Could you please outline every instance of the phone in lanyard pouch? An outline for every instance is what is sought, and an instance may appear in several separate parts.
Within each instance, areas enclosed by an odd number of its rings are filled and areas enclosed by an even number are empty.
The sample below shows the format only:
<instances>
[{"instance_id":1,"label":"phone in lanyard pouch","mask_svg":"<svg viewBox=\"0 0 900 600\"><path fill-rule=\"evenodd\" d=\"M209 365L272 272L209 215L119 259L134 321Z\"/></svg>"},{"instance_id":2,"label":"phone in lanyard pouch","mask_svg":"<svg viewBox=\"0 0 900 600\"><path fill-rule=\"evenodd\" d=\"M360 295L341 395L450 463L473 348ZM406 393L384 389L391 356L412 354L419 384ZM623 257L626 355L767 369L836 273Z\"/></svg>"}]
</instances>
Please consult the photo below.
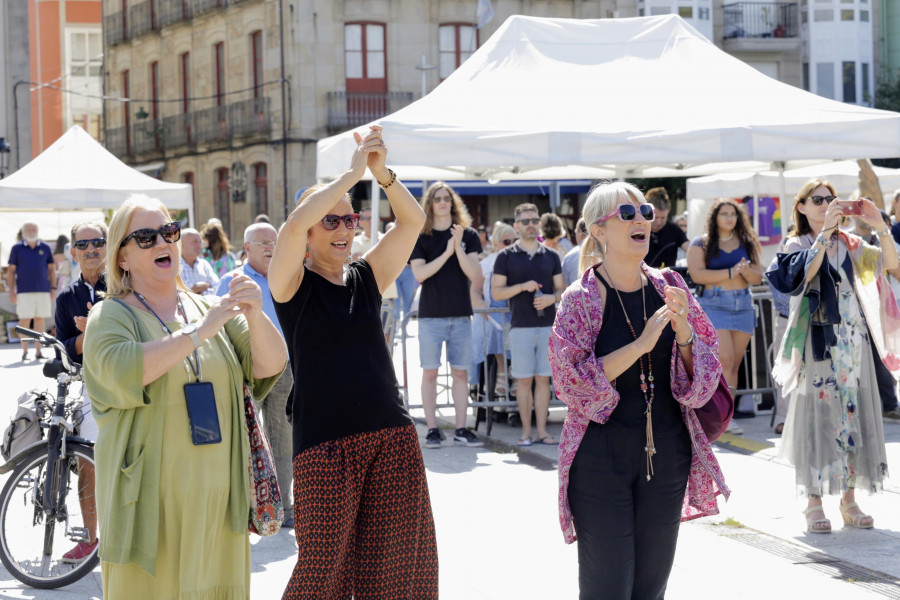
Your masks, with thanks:
<instances>
[{"instance_id":1,"label":"phone in lanyard pouch","mask_svg":"<svg viewBox=\"0 0 900 600\"><path fill-rule=\"evenodd\" d=\"M193 445L203 445L220 443L222 440L213 386L212 382L194 382L184 384L184 389Z\"/></svg>"}]
</instances>

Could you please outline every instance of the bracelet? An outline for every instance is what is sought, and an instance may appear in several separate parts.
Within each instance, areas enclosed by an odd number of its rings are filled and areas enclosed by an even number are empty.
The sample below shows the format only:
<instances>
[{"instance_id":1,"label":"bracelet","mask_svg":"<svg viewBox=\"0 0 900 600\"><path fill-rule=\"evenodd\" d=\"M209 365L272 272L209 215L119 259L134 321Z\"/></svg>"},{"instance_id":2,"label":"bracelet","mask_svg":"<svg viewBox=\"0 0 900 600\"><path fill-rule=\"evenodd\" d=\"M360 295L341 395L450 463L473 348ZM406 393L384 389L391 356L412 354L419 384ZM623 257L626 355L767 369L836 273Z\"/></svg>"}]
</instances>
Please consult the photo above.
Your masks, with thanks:
<instances>
[{"instance_id":1,"label":"bracelet","mask_svg":"<svg viewBox=\"0 0 900 600\"><path fill-rule=\"evenodd\" d=\"M834 243L826 239L824 235L821 233L816 237L815 242L817 243L827 250L831 248Z\"/></svg>"},{"instance_id":2,"label":"bracelet","mask_svg":"<svg viewBox=\"0 0 900 600\"><path fill-rule=\"evenodd\" d=\"M690 346L693 342L694 338L694 332L692 328L691 331L690 335L686 341L683 343L679 342L678 343L677 336L675 341L677 346L682 348Z\"/></svg>"},{"instance_id":3,"label":"bracelet","mask_svg":"<svg viewBox=\"0 0 900 600\"><path fill-rule=\"evenodd\" d=\"M882 231L878 232L877 231L877 236L880 238L888 236L891 232L889 228L885 227Z\"/></svg>"},{"instance_id":4,"label":"bracelet","mask_svg":"<svg viewBox=\"0 0 900 600\"><path fill-rule=\"evenodd\" d=\"M379 186L384 189L389 188L396 180L396 174L393 170L389 168L390 177L389 181L385 184L378 182Z\"/></svg>"}]
</instances>

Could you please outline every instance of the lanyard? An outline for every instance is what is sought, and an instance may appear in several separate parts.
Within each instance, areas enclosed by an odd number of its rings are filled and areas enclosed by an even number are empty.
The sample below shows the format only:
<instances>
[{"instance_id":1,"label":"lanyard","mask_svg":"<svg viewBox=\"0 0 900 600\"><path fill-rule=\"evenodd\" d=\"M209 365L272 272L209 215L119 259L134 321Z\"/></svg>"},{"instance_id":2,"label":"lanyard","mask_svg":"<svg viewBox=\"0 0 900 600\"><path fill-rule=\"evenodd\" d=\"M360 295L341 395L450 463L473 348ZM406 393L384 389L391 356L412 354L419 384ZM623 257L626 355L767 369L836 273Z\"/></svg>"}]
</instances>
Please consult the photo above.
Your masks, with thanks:
<instances>
[{"instance_id":1,"label":"lanyard","mask_svg":"<svg viewBox=\"0 0 900 600\"><path fill-rule=\"evenodd\" d=\"M185 357L186 371L189 367L189 374L193 373L197 381L201 380L200 360L198 350L195 348L193 352L193 362L189 355ZM141 294L135 292L136 297L159 322L164 332L171 335L173 333L165 323L149 305ZM182 314L187 322L187 316L181 300L180 294L176 293L177 302Z\"/></svg>"}]
</instances>

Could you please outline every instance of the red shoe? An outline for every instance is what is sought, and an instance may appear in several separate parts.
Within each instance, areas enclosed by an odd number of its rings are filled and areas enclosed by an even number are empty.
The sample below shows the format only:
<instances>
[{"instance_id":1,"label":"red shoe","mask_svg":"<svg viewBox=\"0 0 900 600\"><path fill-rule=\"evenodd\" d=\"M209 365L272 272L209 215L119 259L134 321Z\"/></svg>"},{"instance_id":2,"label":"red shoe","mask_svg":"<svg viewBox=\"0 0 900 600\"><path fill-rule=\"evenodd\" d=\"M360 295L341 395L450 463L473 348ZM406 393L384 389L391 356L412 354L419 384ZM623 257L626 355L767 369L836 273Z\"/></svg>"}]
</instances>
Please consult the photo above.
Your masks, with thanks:
<instances>
[{"instance_id":1,"label":"red shoe","mask_svg":"<svg viewBox=\"0 0 900 600\"><path fill-rule=\"evenodd\" d=\"M63 563L76 564L81 562L88 558L98 545L98 541L96 541L92 544L84 542L80 542L70 551L63 555L62 560Z\"/></svg>"}]
</instances>

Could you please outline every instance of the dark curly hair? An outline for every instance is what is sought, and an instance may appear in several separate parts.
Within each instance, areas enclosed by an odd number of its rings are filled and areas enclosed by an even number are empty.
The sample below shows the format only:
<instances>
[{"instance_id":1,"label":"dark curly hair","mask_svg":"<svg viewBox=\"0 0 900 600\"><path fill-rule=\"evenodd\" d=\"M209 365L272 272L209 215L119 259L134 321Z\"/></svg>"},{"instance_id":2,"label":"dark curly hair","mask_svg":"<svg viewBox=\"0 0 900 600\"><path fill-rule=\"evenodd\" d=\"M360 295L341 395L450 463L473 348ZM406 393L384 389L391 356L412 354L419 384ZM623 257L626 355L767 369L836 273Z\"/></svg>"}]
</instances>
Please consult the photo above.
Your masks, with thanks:
<instances>
[{"instance_id":1,"label":"dark curly hair","mask_svg":"<svg viewBox=\"0 0 900 600\"><path fill-rule=\"evenodd\" d=\"M720 199L711 208L707 219L706 228L707 239L705 244L706 266L709 267L711 259L718 256L720 250L719 245L719 237L717 221L718 213L723 206L728 205L734 207L737 215L737 220L734 231L738 238L740 244L746 252L751 263L758 262L759 257L758 253L759 243L757 236L750 224L748 216L740 203L731 199Z\"/></svg>"}]
</instances>

